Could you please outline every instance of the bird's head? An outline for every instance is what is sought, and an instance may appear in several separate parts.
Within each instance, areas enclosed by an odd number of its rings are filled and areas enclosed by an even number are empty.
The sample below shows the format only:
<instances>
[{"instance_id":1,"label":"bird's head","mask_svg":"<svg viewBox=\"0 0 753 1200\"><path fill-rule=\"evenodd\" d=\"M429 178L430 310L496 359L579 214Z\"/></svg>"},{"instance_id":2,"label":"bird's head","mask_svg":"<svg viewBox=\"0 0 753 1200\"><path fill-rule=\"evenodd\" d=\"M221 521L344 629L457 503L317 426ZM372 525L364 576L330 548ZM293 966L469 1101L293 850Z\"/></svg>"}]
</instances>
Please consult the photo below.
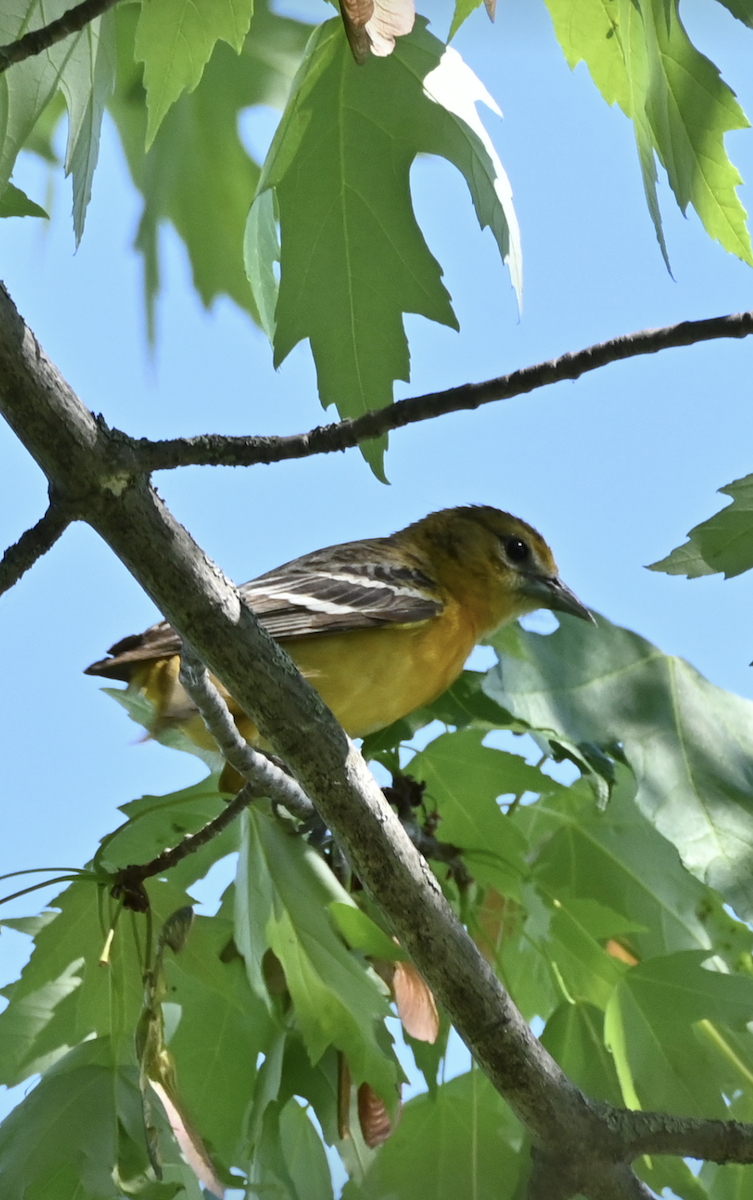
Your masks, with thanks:
<instances>
[{"instance_id":1,"label":"bird's head","mask_svg":"<svg viewBox=\"0 0 753 1200\"><path fill-rule=\"evenodd\" d=\"M455 596L462 592L470 603L475 597L484 633L488 633L500 625L540 608L545 608L594 622L592 614L562 581L549 546L535 529L515 516L492 507L479 505L455 508L430 515L418 524L433 546L435 560L441 560L442 581ZM488 614L481 612L483 598L488 601Z\"/></svg>"}]
</instances>

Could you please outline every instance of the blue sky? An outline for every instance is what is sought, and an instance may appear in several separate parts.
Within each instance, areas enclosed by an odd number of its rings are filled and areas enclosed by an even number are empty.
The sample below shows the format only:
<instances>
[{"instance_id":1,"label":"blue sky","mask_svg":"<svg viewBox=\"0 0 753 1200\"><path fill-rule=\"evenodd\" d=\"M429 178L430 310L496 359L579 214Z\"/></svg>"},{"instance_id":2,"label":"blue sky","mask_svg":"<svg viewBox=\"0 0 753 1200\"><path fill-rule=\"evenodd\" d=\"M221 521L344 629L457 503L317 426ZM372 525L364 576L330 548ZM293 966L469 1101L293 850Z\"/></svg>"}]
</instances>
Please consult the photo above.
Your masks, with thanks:
<instances>
[{"instance_id":1,"label":"blue sky","mask_svg":"<svg viewBox=\"0 0 753 1200\"><path fill-rule=\"evenodd\" d=\"M550 542L565 580L586 603L692 663L718 685L753 696L751 580L707 578L690 583L643 569L683 540L688 529L723 505L715 489L753 470L750 382L753 341L714 343L635 360L515 400L395 433L386 463L390 487L377 483L357 452L251 470L188 469L158 478L160 492L201 545L238 583L316 546L390 532L433 509L470 501L496 504L534 523ZM645 205L631 127L621 114L604 106L582 65L572 74L556 46L547 12L537 0L502 4L494 27L478 12L454 42L501 106L505 119L481 112L511 180L523 237L524 294L521 318L491 236L478 230L464 181L447 163L423 159L413 169L414 202L430 246L442 264L461 327L460 335L409 316L413 378L395 394L409 395L486 378L632 330L753 308L753 272L709 241L694 214L682 217L663 182L660 191L674 280L665 270ZM0 222L0 272L22 314L82 400L129 433L154 437L205 432L286 433L305 429L322 421L308 346L300 345L276 373L265 337L227 301L206 314L192 291L186 257L170 229L163 230L164 288L158 307L158 342L153 356L145 347L140 265L131 248L140 209L111 125L107 123L83 243L74 254L68 183L55 185L52 223L12 220ZM0 871L47 864L83 864L118 819L117 806L145 792L170 791L201 776L199 762L147 742L83 669L114 641L158 619L154 607L95 534L77 525L1 603L0 652L5 670L2 731L6 800ZM718 5L694 0L681 9L692 38L715 61L747 112L753 114L752 36ZM4 425L0 430L0 540L5 547L44 512L45 486L40 472ZM727 149L745 179L753 177L753 132L728 135ZM44 204L45 176L35 163L22 163L15 180ZM248 144L262 147L272 134L271 114L259 111L247 117ZM5 933L0 944L0 975L14 976L22 939ZM431 5L439 34L449 23L449 5Z\"/></svg>"}]
</instances>

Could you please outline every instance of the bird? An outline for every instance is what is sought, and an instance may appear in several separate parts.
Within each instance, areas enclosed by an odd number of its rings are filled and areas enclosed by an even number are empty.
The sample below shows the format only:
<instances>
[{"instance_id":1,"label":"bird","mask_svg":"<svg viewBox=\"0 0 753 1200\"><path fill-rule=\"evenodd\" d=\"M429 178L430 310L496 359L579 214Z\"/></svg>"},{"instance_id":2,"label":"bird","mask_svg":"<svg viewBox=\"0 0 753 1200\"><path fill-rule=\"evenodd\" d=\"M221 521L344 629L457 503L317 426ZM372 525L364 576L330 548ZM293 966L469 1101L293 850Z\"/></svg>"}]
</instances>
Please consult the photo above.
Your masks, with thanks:
<instances>
[{"instance_id":1,"label":"bird","mask_svg":"<svg viewBox=\"0 0 753 1200\"><path fill-rule=\"evenodd\" d=\"M542 607L593 622L593 615L561 580L549 546L532 526L508 513L487 505L468 505L436 511L391 535L330 546L299 557L240 586L239 594L269 633L281 644L351 737L364 738L438 698L459 676L473 647L501 626ZM127 682L129 691L143 694L154 708L153 735L179 726L198 747L216 748L179 678L181 638L164 619L140 634L127 636L111 646L107 657L86 667L85 674ZM218 684L242 736L252 745L265 746L253 722L223 687Z\"/></svg>"}]
</instances>

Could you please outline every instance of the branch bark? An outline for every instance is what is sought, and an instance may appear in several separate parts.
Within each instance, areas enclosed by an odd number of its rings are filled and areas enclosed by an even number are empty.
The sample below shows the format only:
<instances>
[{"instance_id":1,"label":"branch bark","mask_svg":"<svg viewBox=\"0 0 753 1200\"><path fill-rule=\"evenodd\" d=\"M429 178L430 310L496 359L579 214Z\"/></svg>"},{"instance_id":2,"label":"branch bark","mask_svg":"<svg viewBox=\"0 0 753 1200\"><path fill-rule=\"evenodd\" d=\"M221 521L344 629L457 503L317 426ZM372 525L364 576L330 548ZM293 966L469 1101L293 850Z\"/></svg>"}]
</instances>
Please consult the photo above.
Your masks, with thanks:
<instances>
[{"instance_id":1,"label":"branch bark","mask_svg":"<svg viewBox=\"0 0 753 1200\"><path fill-rule=\"evenodd\" d=\"M301 820L309 820L314 814L313 805L295 780L267 757L250 747L240 735L224 700L210 679L207 671L188 644L184 643L181 653L180 679L200 712L209 731L212 735L226 760L253 788L256 795L263 795L288 809L291 814Z\"/></svg>"},{"instance_id":2,"label":"branch bark","mask_svg":"<svg viewBox=\"0 0 753 1200\"><path fill-rule=\"evenodd\" d=\"M743 338L753 333L753 310L624 335L481 383L471 383L443 391L401 400L386 408L365 413L360 417L318 427L301 434L282 437L233 437L209 434L190 439L178 438L155 442L136 438L130 443L141 467L145 472L191 465L215 465L234 466L266 464L350 449L367 440L415 423L459 411L470 411L495 401L506 400L561 381L573 381L588 372L625 359L721 338Z\"/></svg>"},{"instance_id":3,"label":"branch bark","mask_svg":"<svg viewBox=\"0 0 753 1200\"><path fill-rule=\"evenodd\" d=\"M23 533L17 542L8 548L0 561L0 595L11 588L21 577L43 555L49 551L68 526L70 519L59 505L52 502L44 515L34 526Z\"/></svg>"},{"instance_id":4,"label":"branch bark","mask_svg":"<svg viewBox=\"0 0 753 1200\"><path fill-rule=\"evenodd\" d=\"M753 1126L734 1121L682 1118L655 1112L627 1112L620 1115L621 1138L634 1155L647 1154L689 1156L719 1163L753 1163Z\"/></svg>"},{"instance_id":5,"label":"branch bark","mask_svg":"<svg viewBox=\"0 0 753 1200\"><path fill-rule=\"evenodd\" d=\"M146 912L149 907L149 901L143 885L146 879L155 877L167 871L214 839L238 817L243 810L261 794L260 790L249 784L242 788L234 800L227 805L220 814L193 834L188 834L175 846L165 850L146 863L129 865L120 869L114 874L111 895L116 899L122 899L125 908L138 912Z\"/></svg>"},{"instance_id":6,"label":"branch bark","mask_svg":"<svg viewBox=\"0 0 753 1200\"><path fill-rule=\"evenodd\" d=\"M5 290L0 288L0 410L48 476L67 511L90 524L115 551L172 624L251 717L292 771L349 857L354 868L483 1069L527 1128L540 1162L555 1162L566 1185L561 1200L579 1193L594 1200L633 1200L648 1195L628 1163L655 1138L660 1121L682 1152L697 1152L683 1138L696 1123L676 1123L656 1115L627 1113L587 1100L538 1042L499 981L449 907L434 876L409 839L354 746L281 648L269 637L220 570L208 560L150 486L129 440L112 433L81 404L22 322ZM726 1131L728 1150L735 1161L750 1161L753 1128L720 1124ZM706 1122L710 1150L719 1154L723 1140L715 1142Z\"/></svg>"},{"instance_id":7,"label":"branch bark","mask_svg":"<svg viewBox=\"0 0 753 1200\"><path fill-rule=\"evenodd\" d=\"M32 30L13 42L0 47L0 74L15 64L37 55L74 33L79 31L96 18L114 6L120 0L84 0L54 21L38 29Z\"/></svg>"}]
</instances>

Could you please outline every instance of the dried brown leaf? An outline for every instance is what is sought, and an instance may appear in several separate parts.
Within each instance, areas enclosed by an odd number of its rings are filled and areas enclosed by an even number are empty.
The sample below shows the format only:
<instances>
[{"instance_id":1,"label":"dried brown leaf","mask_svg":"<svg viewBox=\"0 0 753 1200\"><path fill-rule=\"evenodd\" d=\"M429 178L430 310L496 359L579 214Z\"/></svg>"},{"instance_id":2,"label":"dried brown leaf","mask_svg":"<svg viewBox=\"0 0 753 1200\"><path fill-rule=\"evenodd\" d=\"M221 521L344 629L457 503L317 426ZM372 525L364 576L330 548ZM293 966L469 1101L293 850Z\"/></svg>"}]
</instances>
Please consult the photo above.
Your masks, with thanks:
<instances>
[{"instance_id":1,"label":"dried brown leaf","mask_svg":"<svg viewBox=\"0 0 753 1200\"><path fill-rule=\"evenodd\" d=\"M151 1086L160 1099L177 1142L184 1158L198 1180L216 1196L221 1200L225 1194L225 1189L217 1177L203 1142L184 1112L177 1096L172 1096L160 1080L150 1079Z\"/></svg>"},{"instance_id":2,"label":"dried brown leaf","mask_svg":"<svg viewBox=\"0 0 753 1200\"><path fill-rule=\"evenodd\" d=\"M414 0L341 0L341 12L347 37L355 60L360 66L364 64L370 53L378 57L386 57L393 51L396 37L411 33L415 18Z\"/></svg>"},{"instance_id":3,"label":"dried brown leaf","mask_svg":"<svg viewBox=\"0 0 753 1200\"><path fill-rule=\"evenodd\" d=\"M395 964L392 982L392 988L398 1013L404 1028L408 1034L418 1040L434 1044L439 1033L439 1016L434 995L417 970L410 962L400 961Z\"/></svg>"},{"instance_id":4,"label":"dried brown leaf","mask_svg":"<svg viewBox=\"0 0 753 1200\"><path fill-rule=\"evenodd\" d=\"M368 1083L362 1083L358 1090L358 1112L360 1128L366 1145L374 1149L387 1141L393 1131L393 1126L383 1100L378 1096ZM396 1127L401 1114L401 1104L399 1100L395 1122Z\"/></svg>"}]
</instances>

